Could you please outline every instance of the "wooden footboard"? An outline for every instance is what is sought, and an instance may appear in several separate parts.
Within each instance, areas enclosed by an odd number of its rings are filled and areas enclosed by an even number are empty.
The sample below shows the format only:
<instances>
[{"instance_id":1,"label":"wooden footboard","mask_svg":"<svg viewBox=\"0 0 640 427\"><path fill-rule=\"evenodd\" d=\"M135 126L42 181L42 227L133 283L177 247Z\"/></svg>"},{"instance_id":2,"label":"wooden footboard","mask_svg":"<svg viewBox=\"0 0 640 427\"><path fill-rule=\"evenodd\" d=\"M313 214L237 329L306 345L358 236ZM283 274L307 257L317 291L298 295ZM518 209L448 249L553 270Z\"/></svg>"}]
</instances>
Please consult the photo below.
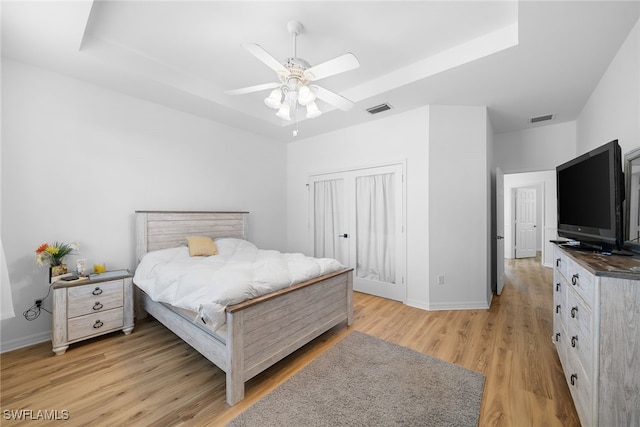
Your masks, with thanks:
<instances>
[{"instance_id":1,"label":"wooden footboard","mask_svg":"<svg viewBox=\"0 0 640 427\"><path fill-rule=\"evenodd\" d=\"M352 269L330 274L269 295L244 302L227 308L227 350L230 369L227 372L227 401L231 406L243 399L245 382L336 325L344 321L350 326L353 321Z\"/></svg>"},{"instance_id":2,"label":"wooden footboard","mask_svg":"<svg viewBox=\"0 0 640 427\"><path fill-rule=\"evenodd\" d=\"M226 373L226 400L229 405L234 405L244 398L244 383L331 328L343 322L350 326L353 322L352 269L345 269L263 296L226 308L226 343L222 342L162 304L154 302L143 292L139 290L139 306L155 318Z\"/></svg>"}]
</instances>

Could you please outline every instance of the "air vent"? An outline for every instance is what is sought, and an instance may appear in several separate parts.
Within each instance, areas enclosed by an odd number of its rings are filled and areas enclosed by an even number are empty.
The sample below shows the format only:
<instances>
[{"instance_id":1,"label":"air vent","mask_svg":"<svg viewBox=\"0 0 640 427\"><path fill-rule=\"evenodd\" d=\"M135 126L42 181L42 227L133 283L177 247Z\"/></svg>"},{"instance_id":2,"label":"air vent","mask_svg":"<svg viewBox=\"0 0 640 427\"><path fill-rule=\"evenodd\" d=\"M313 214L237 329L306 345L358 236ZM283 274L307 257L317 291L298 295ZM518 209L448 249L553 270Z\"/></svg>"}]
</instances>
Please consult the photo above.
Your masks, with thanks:
<instances>
[{"instance_id":1,"label":"air vent","mask_svg":"<svg viewBox=\"0 0 640 427\"><path fill-rule=\"evenodd\" d=\"M530 123L536 123L544 121L552 120L554 118L554 114L550 114L546 115L543 115L535 117L530 118Z\"/></svg>"},{"instance_id":2,"label":"air vent","mask_svg":"<svg viewBox=\"0 0 640 427\"><path fill-rule=\"evenodd\" d=\"M370 114L377 114L391 109L392 108L389 104L385 103L367 109L366 111Z\"/></svg>"}]
</instances>

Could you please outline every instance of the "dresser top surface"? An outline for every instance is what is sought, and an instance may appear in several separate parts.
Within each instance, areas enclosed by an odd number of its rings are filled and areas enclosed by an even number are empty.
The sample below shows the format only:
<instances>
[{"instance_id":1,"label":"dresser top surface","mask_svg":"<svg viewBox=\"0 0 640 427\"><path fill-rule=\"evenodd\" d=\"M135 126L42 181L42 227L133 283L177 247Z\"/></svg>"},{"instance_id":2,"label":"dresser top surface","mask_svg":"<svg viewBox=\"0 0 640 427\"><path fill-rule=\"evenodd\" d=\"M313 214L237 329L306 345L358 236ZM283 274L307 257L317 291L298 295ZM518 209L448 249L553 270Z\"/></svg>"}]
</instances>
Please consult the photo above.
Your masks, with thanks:
<instances>
[{"instance_id":1,"label":"dresser top surface","mask_svg":"<svg viewBox=\"0 0 640 427\"><path fill-rule=\"evenodd\" d=\"M623 279L636 280L640 281L640 255L634 253L632 256L612 255L607 255L595 252L590 252L557 245L556 246L575 261L592 273L597 276L611 277Z\"/></svg>"}]
</instances>

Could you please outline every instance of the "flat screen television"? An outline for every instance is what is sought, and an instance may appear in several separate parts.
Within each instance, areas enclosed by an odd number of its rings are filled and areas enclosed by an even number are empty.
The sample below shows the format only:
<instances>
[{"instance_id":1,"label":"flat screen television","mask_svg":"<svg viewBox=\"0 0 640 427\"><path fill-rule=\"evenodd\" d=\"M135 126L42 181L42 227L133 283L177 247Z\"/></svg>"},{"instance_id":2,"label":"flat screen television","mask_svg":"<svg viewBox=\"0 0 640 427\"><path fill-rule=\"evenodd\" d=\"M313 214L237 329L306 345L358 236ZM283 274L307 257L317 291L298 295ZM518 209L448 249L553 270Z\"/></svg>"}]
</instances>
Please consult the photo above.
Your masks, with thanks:
<instances>
[{"instance_id":1,"label":"flat screen television","mask_svg":"<svg viewBox=\"0 0 640 427\"><path fill-rule=\"evenodd\" d=\"M558 235L579 242L581 247L605 252L623 249L623 219L624 183L621 149L616 139L557 167L556 171L557 187L557 227Z\"/></svg>"}]
</instances>

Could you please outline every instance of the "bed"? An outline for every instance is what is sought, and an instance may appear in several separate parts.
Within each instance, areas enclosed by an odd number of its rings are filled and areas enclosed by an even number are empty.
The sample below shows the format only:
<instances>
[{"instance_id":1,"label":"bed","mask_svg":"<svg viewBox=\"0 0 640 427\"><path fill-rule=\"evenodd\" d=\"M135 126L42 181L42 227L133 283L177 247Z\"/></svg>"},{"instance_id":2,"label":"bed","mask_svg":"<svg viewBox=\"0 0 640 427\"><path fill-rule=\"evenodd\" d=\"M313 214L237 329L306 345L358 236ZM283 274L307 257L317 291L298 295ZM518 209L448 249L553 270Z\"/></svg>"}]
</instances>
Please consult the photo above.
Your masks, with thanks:
<instances>
[{"instance_id":1,"label":"bed","mask_svg":"<svg viewBox=\"0 0 640 427\"><path fill-rule=\"evenodd\" d=\"M223 328L213 331L193 321L191 314L166 304L153 301L143 290L136 286L136 317L141 318L149 314L155 318L226 373L226 402L233 406L244 398L244 386L245 382L333 327L342 323L350 326L353 321L353 302L352 269L341 269L334 272L302 282L286 288L233 305L227 306L225 312L226 322ZM207 236L215 239L225 237L246 239L248 230L248 212L136 211L136 255L138 264L147 252L176 247L184 244L186 236L194 235Z\"/></svg>"}]
</instances>

